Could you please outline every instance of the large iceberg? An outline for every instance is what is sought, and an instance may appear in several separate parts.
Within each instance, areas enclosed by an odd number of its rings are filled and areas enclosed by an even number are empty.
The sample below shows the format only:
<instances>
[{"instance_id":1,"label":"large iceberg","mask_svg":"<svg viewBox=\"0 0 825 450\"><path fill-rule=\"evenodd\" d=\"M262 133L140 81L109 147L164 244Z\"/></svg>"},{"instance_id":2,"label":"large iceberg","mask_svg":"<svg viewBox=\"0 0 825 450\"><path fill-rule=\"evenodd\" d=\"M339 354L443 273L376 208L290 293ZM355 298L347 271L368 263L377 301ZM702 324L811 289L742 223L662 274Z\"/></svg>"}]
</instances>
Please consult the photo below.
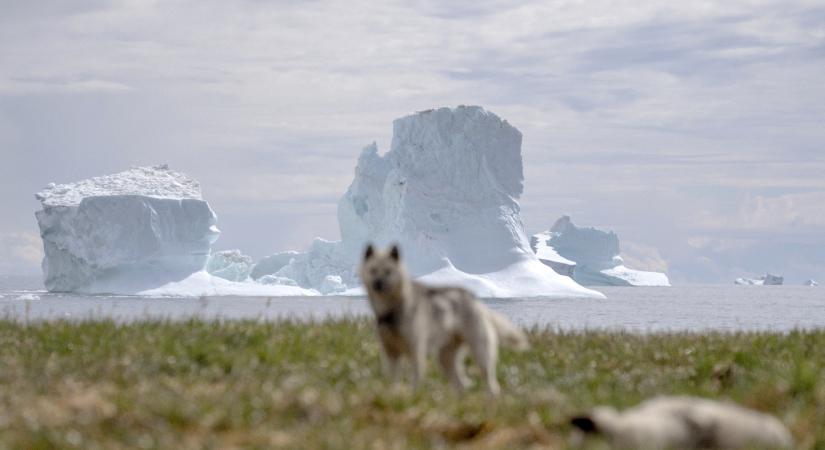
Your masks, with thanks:
<instances>
[{"instance_id":1,"label":"large iceberg","mask_svg":"<svg viewBox=\"0 0 825 450\"><path fill-rule=\"evenodd\" d=\"M404 260L412 274L432 283L465 285L481 296L503 297L526 296L581 297L604 297L599 293L585 288L541 263L531 248L522 225L518 200L523 188L521 147L522 135L518 130L494 114L476 106L461 106L420 112L394 121L391 149L381 156L375 143L366 147L359 157L353 181L337 206L341 240L333 242L317 238L306 253L279 253L259 263L252 271L253 279L266 275L295 280L301 287L319 289L325 284L340 289L358 287L356 269L367 241L386 246L394 241L400 244ZM338 277L340 284L330 282L329 276ZM264 264L267 270L258 270Z\"/></svg>"},{"instance_id":2,"label":"large iceberg","mask_svg":"<svg viewBox=\"0 0 825 450\"><path fill-rule=\"evenodd\" d=\"M202 199L199 184L184 174L173 171L165 166L139 167L117 174L93 178L75 183L57 185L53 183L35 195L44 208L36 213L45 253L42 265L45 285L49 291L68 292L165 295L296 295L313 293L294 286L267 286L233 282L212 276L204 270L210 255L211 244L219 237L215 214L207 202Z\"/></svg>"},{"instance_id":3,"label":"large iceberg","mask_svg":"<svg viewBox=\"0 0 825 450\"><path fill-rule=\"evenodd\" d=\"M623 286L671 286L665 273L636 270L626 267L620 253L620 245L618 235L611 231L604 231L591 227L579 227L574 224L569 216L565 215L556 221L551 230L536 234L531 237L531 245L537 256L542 262L562 274L570 276L584 286L602 286L606 285Z\"/></svg>"}]
</instances>

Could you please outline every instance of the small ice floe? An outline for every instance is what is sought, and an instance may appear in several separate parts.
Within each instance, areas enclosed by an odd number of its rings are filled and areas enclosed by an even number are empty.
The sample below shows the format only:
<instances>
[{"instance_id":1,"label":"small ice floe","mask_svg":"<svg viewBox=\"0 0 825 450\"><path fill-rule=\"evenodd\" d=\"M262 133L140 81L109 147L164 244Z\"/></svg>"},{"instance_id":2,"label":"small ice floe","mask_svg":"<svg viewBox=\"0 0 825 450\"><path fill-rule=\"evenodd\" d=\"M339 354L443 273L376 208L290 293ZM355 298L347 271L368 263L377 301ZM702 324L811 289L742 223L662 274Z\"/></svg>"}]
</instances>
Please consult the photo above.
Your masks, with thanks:
<instances>
[{"instance_id":1,"label":"small ice floe","mask_svg":"<svg viewBox=\"0 0 825 450\"><path fill-rule=\"evenodd\" d=\"M633 407L620 412L610 406L601 406L584 415L571 419L571 425L586 433L603 435L614 449L696 449L793 448L793 439L787 428L775 417L731 403L693 397L674 397L662 396L645 401Z\"/></svg>"},{"instance_id":2,"label":"small ice floe","mask_svg":"<svg viewBox=\"0 0 825 450\"><path fill-rule=\"evenodd\" d=\"M17 297L17 300L24 301L35 301L40 300L40 296L30 293L26 293L28 294L24 294Z\"/></svg>"}]
</instances>

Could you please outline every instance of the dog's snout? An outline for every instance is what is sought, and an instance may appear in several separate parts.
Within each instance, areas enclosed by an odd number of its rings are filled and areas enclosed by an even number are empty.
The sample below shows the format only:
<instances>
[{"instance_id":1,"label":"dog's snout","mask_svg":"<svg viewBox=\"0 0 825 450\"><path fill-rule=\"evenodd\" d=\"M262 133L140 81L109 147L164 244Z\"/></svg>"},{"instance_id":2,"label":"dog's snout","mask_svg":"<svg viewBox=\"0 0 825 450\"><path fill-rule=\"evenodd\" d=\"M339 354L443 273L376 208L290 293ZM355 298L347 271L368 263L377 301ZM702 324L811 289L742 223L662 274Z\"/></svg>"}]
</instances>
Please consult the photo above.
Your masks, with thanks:
<instances>
[{"instance_id":1,"label":"dog's snout","mask_svg":"<svg viewBox=\"0 0 825 450\"><path fill-rule=\"evenodd\" d=\"M373 283L373 289L376 291L380 291L384 288L384 284L382 280L378 279L380 280L375 280Z\"/></svg>"}]
</instances>

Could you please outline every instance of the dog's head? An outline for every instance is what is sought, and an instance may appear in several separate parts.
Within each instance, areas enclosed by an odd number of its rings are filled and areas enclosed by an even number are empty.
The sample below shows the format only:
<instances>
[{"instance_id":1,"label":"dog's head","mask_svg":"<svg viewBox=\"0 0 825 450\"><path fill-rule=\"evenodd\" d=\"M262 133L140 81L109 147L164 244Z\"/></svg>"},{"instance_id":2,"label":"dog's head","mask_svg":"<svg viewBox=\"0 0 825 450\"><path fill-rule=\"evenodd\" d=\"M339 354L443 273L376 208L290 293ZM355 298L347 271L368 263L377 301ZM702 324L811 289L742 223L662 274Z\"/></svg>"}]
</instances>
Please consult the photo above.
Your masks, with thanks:
<instances>
[{"instance_id":1,"label":"dog's head","mask_svg":"<svg viewBox=\"0 0 825 450\"><path fill-rule=\"evenodd\" d=\"M382 296L400 291L405 283L406 278L406 274L400 259L400 253L397 245L393 245L389 250L383 251L375 249L370 243L366 248L360 270L361 279L364 286L369 293Z\"/></svg>"},{"instance_id":2,"label":"dog's head","mask_svg":"<svg viewBox=\"0 0 825 450\"><path fill-rule=\"evenodd\" d=\"M570 424L576 429L587 434L598 434L607 433L613 430L618 424L619 420L619 414L614 408L610 407L601 406L595 408L587 414L576 416L570 419Z\"/></svg>"}]
</instances>

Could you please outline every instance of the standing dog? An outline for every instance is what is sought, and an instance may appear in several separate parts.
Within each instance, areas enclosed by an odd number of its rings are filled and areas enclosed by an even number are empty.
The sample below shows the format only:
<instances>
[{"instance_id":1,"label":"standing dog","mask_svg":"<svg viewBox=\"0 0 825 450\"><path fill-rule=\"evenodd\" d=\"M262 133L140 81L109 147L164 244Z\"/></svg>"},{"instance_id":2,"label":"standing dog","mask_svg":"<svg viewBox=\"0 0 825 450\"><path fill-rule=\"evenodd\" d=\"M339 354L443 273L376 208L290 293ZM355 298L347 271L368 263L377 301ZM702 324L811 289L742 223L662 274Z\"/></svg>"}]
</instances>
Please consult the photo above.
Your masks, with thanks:
<instances>
[{"instance_id":1,"label":"standing dog","mask_svg":"<svg viewBox=\"0 0 825 450\"><path fill-rule=\"evenodd\" d=\"M401 263L397 245L385 252L379 251L368 245L359 272L377 321L377 329L385 358L386 366L392 378L397 380L401 358L408 357L412 364L413 385L417 386L424 374L428 353L435 353L444 373L459 392L463 391L469 383L463 363L467 347L480 367L490 395L495 396L500 392L496 374L499 342L520 350L529 347L523 332L502 316L486 308L471 292L459 287L430 287L412 280Z\"/></svg>"}]
</instances>

